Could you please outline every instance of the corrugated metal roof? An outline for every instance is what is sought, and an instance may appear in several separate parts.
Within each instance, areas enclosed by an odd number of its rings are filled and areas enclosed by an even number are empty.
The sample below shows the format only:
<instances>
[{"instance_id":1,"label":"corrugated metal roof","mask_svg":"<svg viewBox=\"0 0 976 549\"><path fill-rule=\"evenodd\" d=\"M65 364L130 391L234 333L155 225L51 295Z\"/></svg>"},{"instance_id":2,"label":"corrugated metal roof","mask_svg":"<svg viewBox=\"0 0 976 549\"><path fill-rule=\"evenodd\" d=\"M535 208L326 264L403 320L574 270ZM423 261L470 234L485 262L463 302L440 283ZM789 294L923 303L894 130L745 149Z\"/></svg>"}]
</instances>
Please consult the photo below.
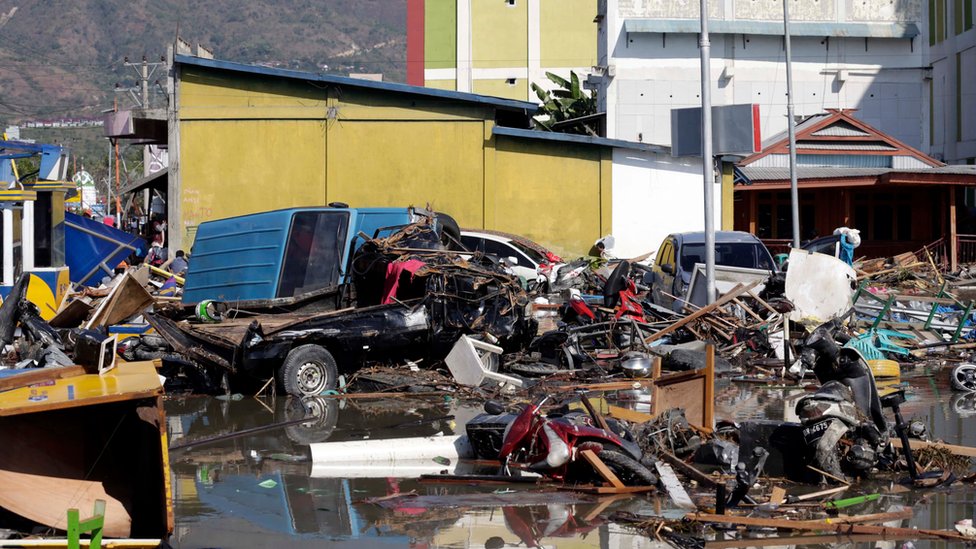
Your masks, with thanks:
<instances>
[{"instance_id":1,"label":"corrugated metal roof","mask_svg":"<svg viewBox=\"0 0 976 549\"><path fill-rule=\"evenodd\" d=\"M176 64L197 66L227 71L333 84L393 92L418 96L424 96L454 101L489 105L497 108L524 112L530 115L537 111L538 105L534 103L469 93L435 89L398 83L380 82L356 78L283 69L278 69L220 60L208 59L184 55L175 55Z\"/></svg>"},{"instance_id":2,"label":"corrugated metal roof","mask_svg":"<svg viewBox=\"0 0 976 549\"><path fill-rule=\"evenodd\" d=\"M919 35L919 27L914 23L849 23L792 21L790 25L790 36L842 37L887 38L913 38ZM691 33L696 34L700 32L700 23L698 19L671 19L631 18L624 21L624 28L626 33ZM772 35L780 36L784 34L784 25L781 21L725 20L710 20L708 25L710 33L721 34Z\"/></svg>"},{"instance_id":3,"label":"corrugated metal roof","mask_svg":"<svg viewBox=\"0 0 976 549\"><path fill-rule=\"evenodd\" d=\"M858 136L856 137L870 136L871 134L863 130L856 127L845 121L839 121L836 123L828 126L811 134L812 136L837 137L847 137Z\"/></svg>"},{"instance_id":4,"label":"corrugated metal roof","mask_svg":"<svg viewBox=\"0 0 976 549\"><path fill-rule=\"evenodd\" d=\"M797 149L824 150L857 151L895 151L897 148L884 143L874 142L860 142L856 141L838 142L832 142L802 141L797 143Z\"/></svg>"},{"instance_id":5,"label":"corrugated metal roof","mask_svg":"<svg viewBox=\"0 0 976 549\"><path fill-rule=\"evenodd\" d=\"M970 166L950 165L946 166L928 168L908 169L878 168L846 168L802 166L797 166L797 179L824 179L879 176L888 173L960 175L976 176L976 166ZM786 180L790 178L788 167L756 167L751 165L735 168L750 181L763 181Z\"/></svg>"},{"instance_id":6,"label":"corrugated metal roof","mask_svg":"<svg viewBox=\"0 0 976 549\"><path fill-rule=\"evenodd\" d=\"M807 117L795 126L795 132L798 133L823 120L823 119L833 115L830 113L820 113ZM788 137L788 130L784 130L764 140L763 139L762 148L763 150Z\"/></svg>"},{"instance_id":7,"label":"corrugated metal roof","mask_svg":"<svg viewBox=\"0 0 976 549\"><path fill-rule=\"evenodd\" d=\"M586 144L652 152L670 155L671 151L670 147L627 141L623 140L572 134L534 130L530 130L499 126L493 126L492 134L497 135L562 142L568 142Z\"/></svg>"}]
</instances>

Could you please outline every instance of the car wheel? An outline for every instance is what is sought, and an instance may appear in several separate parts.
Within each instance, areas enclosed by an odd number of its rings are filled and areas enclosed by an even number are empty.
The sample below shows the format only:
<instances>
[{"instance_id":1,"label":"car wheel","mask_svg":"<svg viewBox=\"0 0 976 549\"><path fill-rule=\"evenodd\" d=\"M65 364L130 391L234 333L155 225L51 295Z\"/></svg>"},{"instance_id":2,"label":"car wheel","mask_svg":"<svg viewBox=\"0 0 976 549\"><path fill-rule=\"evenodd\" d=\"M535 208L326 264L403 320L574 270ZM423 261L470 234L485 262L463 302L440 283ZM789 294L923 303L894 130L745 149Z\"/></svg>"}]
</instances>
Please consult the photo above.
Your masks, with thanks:
<instances>
[{"instance_id":1,"label":"car wheel","mask_svg":"<svg viewBox=\"0 0 976 549\"><path fill-rule=\"evenodd\" d=\"M310 344L297 347L289 352L279 370L279 379L282 389L288 394L301 397L318 395L327 390L336 388L338 375L336 363L332 355L324 348L318 345Z\"/></svg>"},{"instance_id":2,"label":"car wheel","mask_svg":"<svg viewBox=\"0 0 976 549\"><path fill-rule=\"evenodd\" d=\"M339 413L338 400L331 398L319 396L317 397L289 397L286 402L285 417L288 421L307 419L308 421L290 425L285 428L285 435L296 444L303 445L322 442L329 438L336 426Z\"/></svg>"}]
</instances>

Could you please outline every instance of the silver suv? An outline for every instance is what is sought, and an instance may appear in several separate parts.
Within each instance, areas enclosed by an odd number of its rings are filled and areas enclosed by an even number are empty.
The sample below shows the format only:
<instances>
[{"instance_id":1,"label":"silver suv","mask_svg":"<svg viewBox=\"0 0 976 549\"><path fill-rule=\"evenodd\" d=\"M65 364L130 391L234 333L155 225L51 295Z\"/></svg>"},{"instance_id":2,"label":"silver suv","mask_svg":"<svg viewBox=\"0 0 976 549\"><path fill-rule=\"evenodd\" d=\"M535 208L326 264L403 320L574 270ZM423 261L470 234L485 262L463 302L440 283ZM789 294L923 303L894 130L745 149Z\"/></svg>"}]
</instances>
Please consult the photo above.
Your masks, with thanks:
<instances>
[{"instance_id":1,"label":"silver suv","mask_svg":"<svg viewBox=\"0 0 976 549\"><path fill-rule=\"evenodd\" d=\"M650 286L652 303L677 310L683 303L676 303L675 298L685 299L696 264L705 262L705 244L704 232L674 233L665 238L658 251L651 271L645 275L645 283ZM737 267L771 271L775 270L773 259L767 248L754 234L738 231L715 231L715 265L720 266Z\"/></svg>"}]
</instances>

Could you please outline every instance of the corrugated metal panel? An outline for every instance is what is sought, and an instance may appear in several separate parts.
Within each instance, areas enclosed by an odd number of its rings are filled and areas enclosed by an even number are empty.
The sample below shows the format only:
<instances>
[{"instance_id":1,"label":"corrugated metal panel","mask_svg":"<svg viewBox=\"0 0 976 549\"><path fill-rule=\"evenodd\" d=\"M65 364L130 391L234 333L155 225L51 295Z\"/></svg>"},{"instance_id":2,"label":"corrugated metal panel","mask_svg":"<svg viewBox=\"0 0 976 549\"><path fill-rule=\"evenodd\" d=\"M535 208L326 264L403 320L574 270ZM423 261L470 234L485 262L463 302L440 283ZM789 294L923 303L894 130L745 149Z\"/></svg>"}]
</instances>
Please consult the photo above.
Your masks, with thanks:
<instances>
[{"instance_id":1,"label":"corrugated metal panel","mask_svg":"<svg viewBox=\"0 0 976 549\"><path fill-rule=\"evenodd\" d=\"M797 156L797 163L802 165L827 167L836 168L891 168L891 156L883 155L832 155L810 154L801 154Z\"/></svg>"},{"instance_id":2,"label":"corrugated metal panel","mask_svg":"<svg viewBox=\"0 0 976 549\"><path fill-rule=\"evenodd\" d=\"M889 173L948 175L957 175L976 176L976 166L966 165L956 165L952 166L913 168L847 168L812 166L798 166L797 171L798 179L821 179L876 176ZM752 181L775 180L789 180L789 167L761 167L753 164L736 168L744 176Z\"/></svg>"},{"instance_id":3,"label":"corrugated metal panel","mask_svg":"<svg viewBox=\"0 0 976 549\"><path fill-rule=\"evenodd\" d=\"M794 127L797 134L809 127L820 122L825 118L833 114L821 113L806 118ZM764 140L762 144L763 150L774 144L788 137L788 132L784 130Z\"/></svg>"},{"instance_id":4,"label":"corrugated metal panel","mask_svg":"<svg viewBox=\"0 0 976 549\"><path fill-rule=\"evenodd\" d=\"M892 170L885 168L842 168L807 166L797 166L797 179L822 179L852 177L876 176ZM742 174L750 180L754 181L771 180L789 180L789 167L755 167L751 165L739 168Z\"/></svg>"},{"instance_id":5,"label":"corrugated metal panel","mask_svg":"<svg viewBox=\"0 0 976 549\"><path fill-rule=\"evenodd\" d=\"M812 133L812 135L817 136L845 137L856 136L869 136L871 134L852 125L843 121L839 121L839 122Z\"/></svg>"},{"instance_id":6,"label":"corrugated metal panel","mask_svg":"<svg viewBox=\"0 0 976 549\"><path fill-rule=\"evenodd\" d=\"M894 147L883 143L875 142L864 142L850 141L841 143L829 142L801 142L797 144L797 149L822 150L862 151L889 151L898 150Z\"/></svg>"},{"instance_id":7,"label":"corrugated metal panel","mask_svg":"<svg viewBox=\"0 0 976 549\"><path fill-rule=\"evenodd\" d=\"M839 37L892 38L912 38L919 35L918 25L911 23L863 23L803 22L793 21L790 26L791 36ZM625 33L685 33L696 34L700 32L699 19L641 19L626 19L624 23ZM783 23L775 21L729 20L714 20L709 22L709 32L717 34L725 34L768 35L779 36L783 35Z\"/></svg>"},{"instance_id":8,"label":"corrugated metal panel","mask_svg":"<svg viewBox=\"0 0 976 549\"><path fill-rule=\"evenodd\" d=\"M908 156L893 156L893 163L892 167L896 169L909 169L930 168L927 164L914 157Z\"/></svg>"},{"instance_id":9,"label":"corrugated metal panel","mask_svg":"<svg viewBox=\"0 0 976 549\"><path fill-rule=\"evenodd\" d=\"M778 167L789 167L789 156L782 154L771 154L760 158L748 166L751 167L763 168Z\"/></svg>"}]
</instances>

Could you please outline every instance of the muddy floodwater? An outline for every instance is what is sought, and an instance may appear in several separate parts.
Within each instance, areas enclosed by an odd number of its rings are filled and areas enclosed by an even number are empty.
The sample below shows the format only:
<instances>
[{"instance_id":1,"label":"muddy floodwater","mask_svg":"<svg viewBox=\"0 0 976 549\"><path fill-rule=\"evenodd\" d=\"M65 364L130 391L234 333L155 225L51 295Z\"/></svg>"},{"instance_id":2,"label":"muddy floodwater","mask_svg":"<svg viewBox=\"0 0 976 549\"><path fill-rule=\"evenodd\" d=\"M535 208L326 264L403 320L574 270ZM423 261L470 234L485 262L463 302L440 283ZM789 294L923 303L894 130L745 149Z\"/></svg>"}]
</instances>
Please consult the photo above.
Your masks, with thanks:
<instances>
[{"instance_id":1,"label":"muddy floodwater","mask_svg":"<svg viewBox=\"0 0 976 549\"><path fill-rule=\"evenodd\" d=\"M479 413L481 404L460 402L450 397L416 398L401 395L379 400L315 400L315 421L294 422L304 416L304 408L290 398L225 400L208 397L173 397L167 402L176 526L171 545L177 548L304 547L586 547L631 548L668 546L615 521L615 516L679 517L684 513L673 507L666 495L599 499L571 492L539 492L537 488L515 485L468 486L421 483L414 478L357 478L356 471L313 475L309 443L464 433L464 423ZM909 369L900 382L908 389L909 401L901 408L905 417L923 420L931 434L949 443L976 446L976 398L949 390L948 370ZM956 483L952 487L898 493L848 511L852 514L880 512L900 504L913 507L914 517L897 525L949 530L957 520L973 517L976 492L971 485ZM733 382L721 378L716 389L716 416L721 419L790 419L794 402L802 390ZM827 546L903 548L905 541L853 543L840 536ZM609 393L605 396L646 411L646 398L630 393ZM889 490L889 483L863 482L849 489L845 496ZM251 433L186 448L187 441L195 441L251 429ZM417 503L404 498L384 501L375 498L413 492L426 497ZM940 543L917 541L907 547L940 547ZM287 424L263 431L259 428L279 423Z\"/></svg>"}]
</instances>

